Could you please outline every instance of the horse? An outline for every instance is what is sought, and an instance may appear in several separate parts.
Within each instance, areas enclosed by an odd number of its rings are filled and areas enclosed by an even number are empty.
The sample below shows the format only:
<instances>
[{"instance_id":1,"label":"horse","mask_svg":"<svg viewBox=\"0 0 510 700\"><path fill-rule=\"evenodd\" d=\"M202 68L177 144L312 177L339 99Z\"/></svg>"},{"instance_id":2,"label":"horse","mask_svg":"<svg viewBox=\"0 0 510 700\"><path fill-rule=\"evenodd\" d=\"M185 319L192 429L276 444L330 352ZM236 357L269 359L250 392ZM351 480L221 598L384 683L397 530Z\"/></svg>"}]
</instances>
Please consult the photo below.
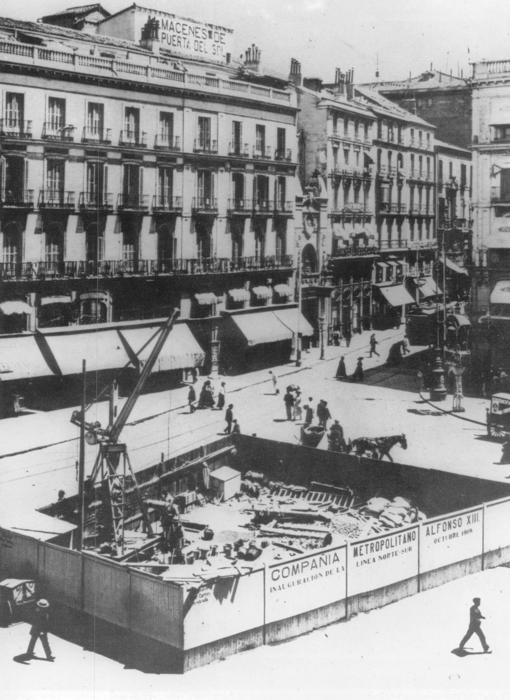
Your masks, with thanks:
<instances>
[{"instance_id":1,"label":"horse","mask_svg":"<svg viewBox=\"0 0 510 700\"><path fill-rule=\"evenodd\" d=\"M350 444L349 452L353 452L357 456L368 456L374 459L382 460L386 455L391 462L394 461L390 453L391 449L397 444L400 444L403 449L407 449L407 441L405 433L399 435L385 436L373 438L363 437L354 439Z\"/></svg>"}]
</instances>

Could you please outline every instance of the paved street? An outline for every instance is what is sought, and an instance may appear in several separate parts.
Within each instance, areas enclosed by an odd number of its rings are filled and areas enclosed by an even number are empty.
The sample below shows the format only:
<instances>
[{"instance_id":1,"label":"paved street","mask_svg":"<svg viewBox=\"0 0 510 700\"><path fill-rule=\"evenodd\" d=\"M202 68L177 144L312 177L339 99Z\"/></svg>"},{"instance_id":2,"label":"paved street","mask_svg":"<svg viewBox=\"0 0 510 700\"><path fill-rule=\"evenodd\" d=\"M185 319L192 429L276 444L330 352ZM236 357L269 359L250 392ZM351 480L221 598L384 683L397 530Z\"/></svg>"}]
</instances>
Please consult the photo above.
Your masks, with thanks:
<instances>
[{"instance_id":1,"label":"paved street","mask_svg":"<svg viewBox=\"0 0 510 700\"><path fill-rule=\"evenodd\" d=\"M510 473L510 467L498 466L501 444L485 440L485 428L464 418L484 422L487 401L483 399L465 399L466 412L460 417L437 412L434 407L422 402L417 392L396 390L370 384L370 370L365 383L339 382L334 377L339 356L345 354L348 373L352 373L358 356L363 356L366 369L376 368L384 361L392 344L401 337L402 331L389 330L378 332L380 357L368 358L368 333L355 337L350 348L328 347L325 361L318 360L318 349L304 354L301 369L289 364L275 369L282 393L274 396L267 369L227 379L227 402L231 401L243 432L294 442L298 440L299 426L286 420L282 394L288 383L301 385L305 404L310 395L315 405L321 397L328 401L332 415L343 425L347 437L372 436L405 432L408 443L407 452L396 446L392 454L395 460L427 468L439 468L466 474L505 481ZM68 495L77 491L76 462L78 458L77 428L69 422L72 409L46 412L1 421L0 500L3 516L14 506L39 507L56 500L58 490L63 487ZM177 454L201 442L213 439L224 429L223 411L202 410L190 415L186 406L187 388L141 396L121 437L127 442L131 459L136 470L154 464L162 453L166 456ZM103 403L90 408L88 418L106 423L107 405ZM95 447L87 447L87 463L89 469L96 455ZM450 410L452 401L450 395L440 408ZM53 446L37 450L31 449L48 443ZM397 377L398 371L386 368L383 375L393 371ZM373 378L376 382L381 375L378 371Z\"/></svg>"},{"instance_id":2,"label":"paved street","mask_svg":"<svg viewBox=\"0 0 510 700\"><path fill-rule=\"evenodd\" d=\"M32 660L28 665L18 663L13 659L27 648L28 625L19 623L0 631L2 686L9 689L6 700L53 700L84 699L107 700L177 698L181 700L211 700L215 698L242 700L266 698L284 700L349 697L353 700L483 700L508 698L508 672L510 611L507 602L510 577L510 569L499 568L464 578L351 619L348 624L336 624L284 643L257 648L195 670L183 676L148 674L54 637L50 638L57 661ZM489 655L480 654L479 641L474 637L466 647L471 654L461 657L452 653L466 630L469 607L474 596L482 597L481 609L486 618L483 627L493 652Z\"/></svg>"}]
</instances>

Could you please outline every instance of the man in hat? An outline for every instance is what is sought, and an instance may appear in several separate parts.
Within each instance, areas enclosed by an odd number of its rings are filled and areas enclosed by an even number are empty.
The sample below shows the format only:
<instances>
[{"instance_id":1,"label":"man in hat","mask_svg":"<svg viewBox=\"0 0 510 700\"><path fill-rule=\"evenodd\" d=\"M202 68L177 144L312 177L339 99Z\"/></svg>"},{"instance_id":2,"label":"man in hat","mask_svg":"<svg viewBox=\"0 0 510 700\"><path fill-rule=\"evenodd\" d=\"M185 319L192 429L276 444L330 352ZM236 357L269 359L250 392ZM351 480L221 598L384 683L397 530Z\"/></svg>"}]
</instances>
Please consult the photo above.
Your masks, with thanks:
<instances>
[{"instance_id":1,"label":"man in hat","mask_svg":"<svg viewBox=\"0 0 510 700\"><path fill-rule=\"evenodd\" d=\"M32 658L34 657L34 650L37 639L40 639L48 661L54 661L55 658L52 653L47 636L49 625L49 611L50 603L45 599L39 599L36 604L33 623L30 630L30 641L27 649L26 656Z\"/></svg>"},{"instance_id":2,"label":"man in hat","mask_svg":"<svg viewBox=\"0 0 510 700\"><path fill-rule=\"evenodd\" d=\"M229 404L225 413L225 417L226 427L224 431L226 434L230 434L232 431L232 424L234 419L233 410L234 407L233 404Z\"/></svg>"},{"instance_id":3,"label":"man in hat","mask_svg":"<svg viewBox=\"0 0 510 700\"><path fill-rule=\"evenodd\" d=\"M478 596L473 599L473 604L470 608L470 618L468 630L461 641L458 648L462 650L467 642L473 634L477 635L482 645L484 652L489 652L489 647L484 634L481 629L481 619L485 619L480 610L480 604L481 600Z\"/></svg>"}]
</instances>

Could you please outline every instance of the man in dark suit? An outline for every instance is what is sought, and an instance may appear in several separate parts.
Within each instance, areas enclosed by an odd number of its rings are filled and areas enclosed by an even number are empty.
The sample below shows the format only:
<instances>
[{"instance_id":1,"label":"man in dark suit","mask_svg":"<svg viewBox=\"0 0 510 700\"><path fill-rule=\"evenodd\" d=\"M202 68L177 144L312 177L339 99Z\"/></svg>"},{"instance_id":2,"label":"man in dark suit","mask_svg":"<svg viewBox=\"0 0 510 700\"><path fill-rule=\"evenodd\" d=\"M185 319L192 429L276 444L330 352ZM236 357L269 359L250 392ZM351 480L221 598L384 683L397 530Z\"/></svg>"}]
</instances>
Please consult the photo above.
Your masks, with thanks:
<instances>
[{"instance_id":1,"label":"man in dark suit","mask_svg":"<svg viewBox=\"0 0 510 700\"><path fill-rule=\"evenodd\" d=\"M459 649L463 649L465 644L473 634L477 635L482 645L484 652L489 652L489 647L484 634L481 629L481 619L485 619L480 610L480 598L476 597L473 600L473 604L470 608L470 618L468 630L459 644Z\"/></svg>"},{"instance_id":2,"label":"man in dark suit","mask_svg":"<svg viewBox=\"0 0 510 700\"><path fill-rule=\"evenodd\" d=\"M232 433L232 424L234 419L233 416L233 404L229 404L225 414L226 427L224 432L228 434Z\"/></svg>"},{"instance_id":3,"label":"man in dark suit","mask_svg":"<svg viewBox=\"0 0 510 700\"><path fill-rule=\"evenodd\" d=\"M30 641L27 649L26 656L32 658L34 657L34 650L37 639L40 639L48 661L54 661L54 657L50 648L47 636L49 625L49 602L44 599L39 599L36 604L33 623L30 630Z\"/></svg>"}]
</instances>

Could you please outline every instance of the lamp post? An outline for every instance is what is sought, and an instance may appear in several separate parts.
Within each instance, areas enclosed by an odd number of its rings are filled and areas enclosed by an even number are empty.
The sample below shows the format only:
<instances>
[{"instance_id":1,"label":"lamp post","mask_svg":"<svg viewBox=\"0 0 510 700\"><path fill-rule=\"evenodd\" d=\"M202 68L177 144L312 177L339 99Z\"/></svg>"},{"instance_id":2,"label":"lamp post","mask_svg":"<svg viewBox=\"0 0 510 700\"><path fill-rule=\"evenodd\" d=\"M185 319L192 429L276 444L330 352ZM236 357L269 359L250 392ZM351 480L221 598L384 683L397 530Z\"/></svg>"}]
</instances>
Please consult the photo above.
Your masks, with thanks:
<instances>
[{"instance_id":1,"label":"lamp post","mask_svg":"<svg viewBox=\"0 0 510 700\"><path fill-rule=\"evenodd\" d=\"M455 391L454 395L453 400L452 412L464 412L465 408L462 406L463 394L462 376L465 370L460 361L454 365L452 369L453 369L455 376Z\"/></svg>"},{"instance_id":2,"label":"lamp post","mask_svg":"<svg viewBox=\"0 0 510 700\"><path fill-rule=\"evenodd\" d=\"M430 399L434 401L442 401L446 399L447 391L445 384L445 374L443 361L445 348L446 318L446 297L443 289L443 305L442 326L443 330L442 337L442 344L440 338L439 315L439 301L436 302L436 343L434 365L432 371L432 384L430 392ZM438 269L439 263L439 245L437 251L436 269ZM444 235L443 237L443 254L444 252ZM443 288L444 286L444 271L443 273Z\"/></svg>"},{"instance_id":3,"label":"lamp post","mask_svg":"<svg viewBox=\"0 0 510 700\"><path fill-rule=\"evenodd\" d=\"M301 246L301 237L299 234L296 239L297 249L296 282L297 288L297 305L298 303L296 318L295 349L296 356L295 361L296 367L301 367L301 333L300 324L302 300L302 273Z\"/></svg>"},{"instance_id":4,"label":"lamp post","mask_svg":"<svg viewBox=\"0 0 510 700\"><path fill-rule=\"evenodd\" d=\"M323 360L325 359L325 344L324 340L325 330L325 316L323 312L322 312L319 318L319 329L320 351L320 359Z\"/></svg>"}]
</instances>

